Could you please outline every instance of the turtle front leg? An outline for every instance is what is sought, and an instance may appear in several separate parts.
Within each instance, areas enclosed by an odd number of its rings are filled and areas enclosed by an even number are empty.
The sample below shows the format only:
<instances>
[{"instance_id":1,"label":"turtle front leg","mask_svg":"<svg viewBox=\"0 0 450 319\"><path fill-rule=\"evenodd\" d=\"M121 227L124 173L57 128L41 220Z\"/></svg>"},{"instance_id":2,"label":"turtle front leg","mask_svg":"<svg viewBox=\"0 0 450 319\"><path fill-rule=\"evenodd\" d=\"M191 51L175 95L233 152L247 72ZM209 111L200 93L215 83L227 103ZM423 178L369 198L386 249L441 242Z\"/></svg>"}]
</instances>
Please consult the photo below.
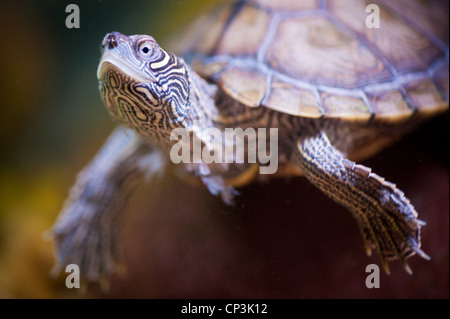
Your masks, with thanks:
<instances>
[{"instance_id":1,"label":"turtle front leg","mask_svg":"<svg viewBox=\"0 0 450 319\"><path fill-rule=\"evenodd\" d=\"M318 135L302 139L297 142L299 164L304 172L307 179L320 189L333 200L349 209L357 221L364 239L367 254L371 255L371 248L378 250L384 270L389 274L387 260L399 259L408 273L412 272L405 260L416 253L427 260L430 258L420 248L420 229L425 223L417 219L417 213L410 202L396 186L376 174L371 172L370 168L357 164L347 159L336 149L332 146L324 133L319 133Z\"/></svg>"},{"instance_id":2,"label":"turtle front leg","mask_svg":"<svg viewBox=\"0 0 450 319\"><path fill-rule=\"evenodd\" d=\"M52 230L57 261L53 272L59 272L61 268L69 264L78 264L81 273L87 280L104 282L105 277L116 270L117 264L119 258L117 240L117 221L124 208L128 196L135 188L145 175L148 178L164 171L166 161L159 152L140 140L132 130L118 128L111 135L95 158L80 172L61 213Z\"/></svg>"}]
</instances>

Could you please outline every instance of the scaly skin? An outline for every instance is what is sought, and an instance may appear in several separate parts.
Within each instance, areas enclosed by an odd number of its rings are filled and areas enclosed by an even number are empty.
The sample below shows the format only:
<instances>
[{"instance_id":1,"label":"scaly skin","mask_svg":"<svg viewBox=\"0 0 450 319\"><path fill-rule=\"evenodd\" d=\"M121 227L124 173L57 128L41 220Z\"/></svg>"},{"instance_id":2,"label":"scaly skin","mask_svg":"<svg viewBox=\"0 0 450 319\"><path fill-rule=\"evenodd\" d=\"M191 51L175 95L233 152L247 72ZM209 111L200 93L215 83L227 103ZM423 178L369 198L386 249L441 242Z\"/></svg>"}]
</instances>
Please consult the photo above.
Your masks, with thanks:
<instances>
[{"instance_id":1,"label":"scaly skin","mask_svg":"<svg viewBox=\"0 0 450 319\"><path fill-rule=\"evenodd\" d=\"M227 127L256 128L278 127L279 131L279 165L295 167L328 196L351 211L360 226L368 254L375 248L381 258L384 269L389 272L386 260L399 259L407 272L412 272L404 260L416 253L426 259L430 258L420 249L420 228L424 223L418 219L413 206L400 190L365 167L348 160L342 152L351 153L364 144L383 146L386 142L376 144L376 141L390 140L399 133L389 135L384 127L383 133L377 131L375 127L364 126L335 119L312 119L293 116L262 107L250 108L235 101L213 84L208 83L193 72L183 60L161 49L152 37L143 35L127 36L114 32L106 36L103 43L103 54L98 70L101 95L112 116L125 126L137 132L126 134L123 128L113 134L97 157L80 174L63 211L54 228L58 265L73 263L80 265L80 271L90 280L96 280L114 271L118 256L115 242L117 222L128 193L132 191L136 181L143 173L152 176L161 171L162 163L176 141L170 140L170 132L176 128L185 128L195 136L199 125L203 127L215 127L222 130ZM200 178L212 194L221 196L227 203L231 203L235 192L230 182L240 176L239 184L250 182L256 175L247 173L251 166L245 163L239 164L209 165L203 162L199 164L187 164L184 168Z\"/></svg>"}]
</instances>

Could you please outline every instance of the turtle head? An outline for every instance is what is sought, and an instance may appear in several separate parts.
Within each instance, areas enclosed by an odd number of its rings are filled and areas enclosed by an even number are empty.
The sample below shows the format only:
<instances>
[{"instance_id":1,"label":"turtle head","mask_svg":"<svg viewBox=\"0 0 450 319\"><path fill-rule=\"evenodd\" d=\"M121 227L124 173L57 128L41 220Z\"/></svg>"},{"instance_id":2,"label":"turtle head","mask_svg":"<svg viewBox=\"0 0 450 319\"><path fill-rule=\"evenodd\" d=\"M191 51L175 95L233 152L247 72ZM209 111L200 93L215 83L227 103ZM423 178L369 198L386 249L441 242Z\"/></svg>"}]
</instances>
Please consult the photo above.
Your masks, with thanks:
<instances>
[{"instance_id":1,"label":"turtle head","mask_svg":"<svg viewBox=\"0 0 450 319\"><path fill-rule=\"evenodd\" d=\"M105 104L112 116L127 126L137 130L144 135L152 135L151 131L174 128L182 121L188 111L189 84L186 66L183 60L170 53L163 50L151 36L145 35L138 35L126 36L116 31L105 35L101 45L102 55L97 71L100 92Z\"/></svg>"}]
</instances>

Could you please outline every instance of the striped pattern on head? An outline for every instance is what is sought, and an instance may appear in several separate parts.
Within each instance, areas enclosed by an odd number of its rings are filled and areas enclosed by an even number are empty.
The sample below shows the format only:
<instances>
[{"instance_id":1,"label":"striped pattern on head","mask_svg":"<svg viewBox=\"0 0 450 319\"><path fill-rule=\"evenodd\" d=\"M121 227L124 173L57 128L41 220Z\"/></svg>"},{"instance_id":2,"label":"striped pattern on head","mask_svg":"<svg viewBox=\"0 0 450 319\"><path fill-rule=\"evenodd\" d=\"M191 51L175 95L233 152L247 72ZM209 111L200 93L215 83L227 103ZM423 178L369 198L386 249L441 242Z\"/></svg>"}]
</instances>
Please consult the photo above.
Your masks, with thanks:
<instances>
[{"instance_id":1,"label":"striped pattern on head","mask_svg":"<svg viewBox=\"0 0 450 319\"><path fill-rule=\"evenodd\" d=\"M105 104L113 117L125 125L134 129L153 140L160 140L164 138L163 133L169 131L178 126L189 113L189 81L186 67L183 60L170 53L163 50L151 36L145 35L126 36L117 32L113 32L106 35L102 43L102 55L97 72L100 92Z\"/></svg>"}]
</instances>

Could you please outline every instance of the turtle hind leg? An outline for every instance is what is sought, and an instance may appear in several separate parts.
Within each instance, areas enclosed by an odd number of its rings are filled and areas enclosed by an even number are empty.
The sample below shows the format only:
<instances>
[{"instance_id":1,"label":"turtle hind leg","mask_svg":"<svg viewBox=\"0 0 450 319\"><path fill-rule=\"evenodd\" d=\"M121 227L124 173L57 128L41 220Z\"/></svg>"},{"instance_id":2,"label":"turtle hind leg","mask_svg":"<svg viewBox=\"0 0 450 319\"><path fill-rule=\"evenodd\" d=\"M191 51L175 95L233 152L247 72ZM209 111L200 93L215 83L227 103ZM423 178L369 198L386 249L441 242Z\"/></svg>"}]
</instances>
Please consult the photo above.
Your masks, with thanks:
<instances>
[{"instance_id":1,"label":"turtle hind leg","mask_svg":"<svg viewBox=\"0 0 450 319\"><path fill-rule=\"evenodd\" d=\"M425 223L417 219L417 213L410 202L397 187L376 174L372 173L370 168L357 164L347 159L331 145L327 137L323 132L318 135L302 139L297 142L298 156L299 163L307 178L328 196L351 211L357 221L364 239L367 254L370 255L372 248L376 249L380 256L383 267L388 274L389 272L387 261L396 259L400 260L407 272L411 274L412 272L405 260L416 253L426 259L430 259L420 248L420 229Z\"/></svg>"}]
</instances>

